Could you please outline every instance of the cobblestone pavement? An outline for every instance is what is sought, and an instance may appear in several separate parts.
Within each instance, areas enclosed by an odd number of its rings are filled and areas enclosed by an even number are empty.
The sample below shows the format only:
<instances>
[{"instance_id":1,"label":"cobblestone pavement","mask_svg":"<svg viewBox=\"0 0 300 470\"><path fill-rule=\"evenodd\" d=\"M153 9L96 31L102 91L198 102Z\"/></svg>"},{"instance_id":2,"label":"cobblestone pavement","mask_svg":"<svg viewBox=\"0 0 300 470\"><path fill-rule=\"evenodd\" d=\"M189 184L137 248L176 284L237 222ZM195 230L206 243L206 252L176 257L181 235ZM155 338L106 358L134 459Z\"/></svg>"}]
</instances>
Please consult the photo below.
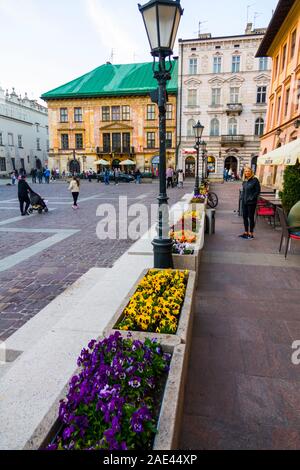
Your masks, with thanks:
<instances>
[{"instance_id":1,"label":"cobblestone pavement","mask_svg":"<svg viewBox=\"0 0 300 470\"><path fill-rule=\"evenodd\" d=\"M49 185L32 185L34 190L49 200L50 213L41 215L35 214L29 217L20 217L16 196L18 188L0 185L0 340L5 340L13 333L92 267L110 267L132 244L132 240L99 240L96 235L96 226L100 219L95 213L100 203L112 203L119 219L118 206L119 196L127 195L129 204L141 203L149 207L157 202L158 184L123 184L106 186L102 184L83 182L80 195L78 212L71 209L71 199L66 183L56 182ZM193 181L185 185L184 191L175 188L169 191L170 204L174 203L186 193L192 190Z\"/></svg>"},{"instance_id":2,"label":"cobblestone pavement","mask_svg":"<svg viewBox=\"0 0 300 470\"><path fill-rule=\"evenodd\" d=\"M237 235L243 232L242 220L232 212L237 206L239 185L234 184L214 185L220 199L220 205L216 215L216 235L206 238L204 255L202 259L196 302L196 311L190 359L180 448L201 450L222 449L300 449L300 367L292 364L292 342L300 339L300 245L295 243L287 261L278 252L281 230L275 230L263 220L258 221L255 241L239 239Z\"/></svg>"}]
</instances>

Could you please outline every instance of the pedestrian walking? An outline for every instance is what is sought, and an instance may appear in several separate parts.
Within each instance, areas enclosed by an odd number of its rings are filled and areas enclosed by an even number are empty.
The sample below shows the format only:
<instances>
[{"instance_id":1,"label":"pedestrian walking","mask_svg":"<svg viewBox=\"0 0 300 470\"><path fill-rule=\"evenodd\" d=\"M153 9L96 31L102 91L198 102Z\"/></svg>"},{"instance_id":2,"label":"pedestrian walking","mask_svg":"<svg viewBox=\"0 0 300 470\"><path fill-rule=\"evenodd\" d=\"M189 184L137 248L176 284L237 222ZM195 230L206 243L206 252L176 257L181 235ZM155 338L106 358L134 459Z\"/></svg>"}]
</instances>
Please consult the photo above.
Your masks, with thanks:
<instances>
[{"instance_id":1,"label":"pedestrian walking","mask_svg":"<svg viewBox=\"0 0 300 470\"><path fill-rule=\"evenodd\" d=\"M173 189L173 181L174 171L172 167L168 167L166 174L167 180L167 188L169 188L171 186Z\"/></svg>"},{"instance_id":2,"label":"pedestrian walking","mask_svg":"<svg viewBox=\"0 0 300 470\"><path fill-rule=\"evenodd\" d=\"M110 173L108 169L105 169L104 176L104 181L105 185L109 185L110 183L109 178L110 180Z\"/></svg>"},{"instance_id":3,"label":"pedestrian walking","mask_svg":"<svg viewBox=\"0 0 300 470\"><path fill-rule=\"evenodd\" d=\"M137 184L141 184L141 173L139 169L138 168L135 172L135 183Z\"/></svg>"},{"instance_id":4,"label":"pedestrian walking","mask_svg":"<svg viewBox=\"0 0 300 470\"><path fill-rule=\"evenodd\" d=\"M37 171L36 169L32 169L31 172L32 182L34 185L37 181Z\"/></svg>"},{"instance_id":5,"label":"pedestrian walking","mask_svg":"<svg viewBox=\"0 0 300 470\"><path fill-rule=\"evenodd\" d=\"M49 184L50 180L51 173L49 169L48 168L47 166L44 171L44 176L46 185L47 184Z\"/></svg>"},{"instance_id":6,"label":"pedestrian walking","mask_svg":"<svg viewBox=\"0 0 300 470\"><path fill-rule=\"evenodd\" d=\"M11 184L14 185L16 184L16 174L14 170L11 174Z\"/></svg>"},{"instance_id":7,"label":"pedestrian walking","mask_svg":"<svg viewBox=\"0 0 300 470\"><path fill-rule=\"evenodd\" d=\"M40 168L40 170L38 170L37 175L39 184L42 184L43 182L43 172Z\"/></svg>"},{"instance_id":8,"label":"pedestrian walking","mask_svg":"<svg viewBox=\"0 0 300 470\"><path fill-rule=\"evenodd\" d=\"M18 182L18 197L20 205L20 211L22 216L30 215L28 211L30 205L29 192L31 189L27 182L26 181L26 176L23 174L20 178ZM24 203L25 205L25 211L24 208Z\"/></svg>"},{"instance_id":9,"label":"pedestrian walking","mask_svg":"<svg viewBox=\"0 0 300 470\"><path fill-rule=\"evenodd\" d=\"M228 181L231 181L232 180L232 176L233 172L231 166L228 171Z\"/></svg>"},{"instance_id":10,"label":"pedestrian walking","mask_svg":"<svg viewBox=\"0 0 300 470\"><path fill-rule=\"evenodd\" d=\"M178 188L182 189L183 187L184 177L183 170L179 170L178 173Z\"/></svg>"},{"instance_id":11,"label":"pedestrian walking","mask_svg":"<svg viewBox=\"0 0 300 470\"><path fill-rule=\"evenodd\" d=\"M243 234L238 237L251 240L255 239L254 238L255 220L255 215L258 198L260 194L261 190L259 180L255 176L252 169L249 167L245 167L244 172L244 178L242 194L242 208L243 212L244 226L245 230Z\"/></svg>"},{"instance_id":12,"label":"pedestrian walking","mask_svg":"<svg viewBox=\"0 0 300 470\"><path fill-rule=\"evenodd\" d=\"M118 185L119 183L120 170L117 168L115 168L114 173L114 179L115 185Z\"/></svg>"},{"instance_id":13,"label":"pedestrian walking","mask_svg":"<svg viewBox=\"0 0 300 470\"><path fill-rule=\"evenodd\" d=\"M88 180L91 184L92 180L93 173L92 169L90 169L87 174L88 178Z\"/></svg>"},{"instance_id":14,"label":"pedestrian walking","mask_svg":"<svg viewBox=\"0 0 300 470\"><path fill-rule=\"evenodd\" d=\"M80 189L80 180L78 177L74 176L73 176L69 186L69 190L71 191L73 199L73 204L72 208L74 209L78 209L78 205L77 203L79 195Z\"/></svg>"}]
</instances>

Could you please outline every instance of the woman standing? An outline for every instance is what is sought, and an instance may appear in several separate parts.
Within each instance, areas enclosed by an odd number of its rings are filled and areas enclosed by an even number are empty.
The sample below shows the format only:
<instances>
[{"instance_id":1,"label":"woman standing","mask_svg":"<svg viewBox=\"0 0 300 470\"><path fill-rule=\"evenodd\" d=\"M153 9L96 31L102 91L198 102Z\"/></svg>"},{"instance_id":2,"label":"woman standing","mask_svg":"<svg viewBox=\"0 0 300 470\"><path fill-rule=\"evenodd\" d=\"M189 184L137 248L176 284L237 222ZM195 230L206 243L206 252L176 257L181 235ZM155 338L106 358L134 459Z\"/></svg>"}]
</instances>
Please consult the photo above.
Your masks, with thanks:
<instances>
[{"instance_id":1,"label":"woman standing","mask_svg":"<svg viewBox=\"0 0 300 470\"><path fill-rule=\"evenodd\" d=\"M253 240L254 238L255 218L255 214L257 203L258 198L260 194L261 190L260 184L258 180L255 176L252 169L249 167L244 168L244 177L242 197L242 204L245 233L239 236L244 239Z\"/></svg>"},{"instance_id":2,"label":"woman standing","mask_svg":"<svg viewBox=\"0 0 300 470\"><path fill-rule=\"evenodd\" d=\"M79 196L80 188L80 181L78 177L74 176L73 177L69 185L69 189L72 193L73 199L73 204L72 208L74 209L78 209L77 201Z\"/></svg>"}]
</instances>

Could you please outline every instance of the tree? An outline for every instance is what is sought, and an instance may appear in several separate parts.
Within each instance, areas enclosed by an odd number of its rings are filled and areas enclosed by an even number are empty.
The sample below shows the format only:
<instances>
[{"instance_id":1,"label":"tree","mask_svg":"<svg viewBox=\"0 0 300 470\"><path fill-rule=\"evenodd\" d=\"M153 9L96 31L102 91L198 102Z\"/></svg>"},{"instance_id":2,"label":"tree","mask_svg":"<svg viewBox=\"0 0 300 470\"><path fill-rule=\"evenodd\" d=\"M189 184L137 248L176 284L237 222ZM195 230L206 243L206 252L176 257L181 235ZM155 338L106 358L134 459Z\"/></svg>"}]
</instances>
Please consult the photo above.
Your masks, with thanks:
<instances>
[{"instance_id":1,"label":"tree","mask_svg":"<svg viewBox=\"0 0 300 470\"><path fill-rule=\"evenodd\" d=\"M282 200L283 206L288 214L291 209L300 199L300 165L298 160L297 164L293 166L287 166L284 172L283 191L279 194Z\"/></svg>"}]
</instances>

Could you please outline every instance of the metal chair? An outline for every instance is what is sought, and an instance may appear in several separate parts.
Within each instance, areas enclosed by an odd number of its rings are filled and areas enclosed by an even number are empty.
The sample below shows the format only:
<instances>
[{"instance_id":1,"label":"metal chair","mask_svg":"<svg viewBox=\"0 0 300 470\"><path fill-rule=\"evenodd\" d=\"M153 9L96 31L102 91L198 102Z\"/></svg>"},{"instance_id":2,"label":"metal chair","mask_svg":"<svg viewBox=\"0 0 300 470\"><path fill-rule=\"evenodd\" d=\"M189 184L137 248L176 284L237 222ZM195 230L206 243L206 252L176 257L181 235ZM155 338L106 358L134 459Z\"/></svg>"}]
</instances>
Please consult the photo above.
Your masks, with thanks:
<instances>
[{"instance_id":1,"label":"metal chair","mask_svg":"<svg viewBox=\"0 0 300 470\"><path fill-rule=\"evenodd\" d=\"M277 212L279 216L280 223L282 228L282 232L279 250L280 254L281 252L284 238L286 238L285 258L287 258L287 255L291 242L292 239L296 240L300 240L300 231L300 227L292 227L288 226L288 223L287 218L285 213L282 208L277 207ZM298 236L298 233L295 232L299 232Z\"/></svg>"},{"instance_id":2,"label":"metal chair","mask_svg":"<svg viewBox=\"0 0 300 470\"><path fill-rule=\"evenodd\" d=\"M273 205L272 205L266 201L261 199L259 199L257 204L256 213L256 223L259 216L260 217L268 218L271 224L273 218L273 226L275 230L276 224L276 211Z\"/></svg>"}]
</instances>

